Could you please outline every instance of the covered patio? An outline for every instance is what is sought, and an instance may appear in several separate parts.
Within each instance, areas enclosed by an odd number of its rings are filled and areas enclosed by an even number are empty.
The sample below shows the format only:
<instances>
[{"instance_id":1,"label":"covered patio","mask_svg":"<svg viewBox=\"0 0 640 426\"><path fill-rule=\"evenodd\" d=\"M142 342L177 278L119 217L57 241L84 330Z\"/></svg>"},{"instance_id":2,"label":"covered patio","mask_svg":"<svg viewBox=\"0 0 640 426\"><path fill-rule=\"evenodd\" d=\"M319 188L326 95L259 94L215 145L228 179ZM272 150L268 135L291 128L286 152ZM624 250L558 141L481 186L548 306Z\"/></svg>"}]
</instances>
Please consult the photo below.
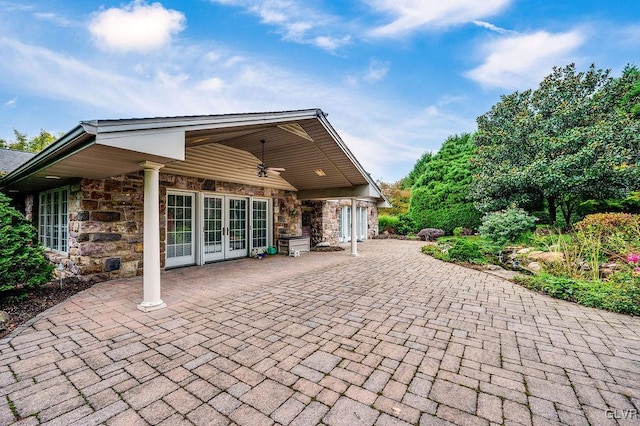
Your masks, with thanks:
<instances>
[{"instance_id":1,"label":"covered patio","mask_svg":"<svg viewBox=\"0 0 640 426\"><path fill-rule=\"evenodd\" d=\"M593 309L539 295L490 274L438 261L420 253L421 241L370 240L360 246L361 257L352 258L349 250L298 257L270 256L262 260L246 259L167 271L163 275L166 309L145 313L137 310L141 277L100 283L43 314L0 341L0 424L128 425L161 424L315 425L496 424L635 424L640 406L640 319Z\"/></svg>"},{"instance_id":2,"label":"covered patio","mask_svg":"<svg viewBox=\"0 0 640 426\"><path fill-rule=\"evenodd\" d=\"M252 249L275 245L280 232L301 233L300 218L293 218L299 206L279 211L273 200L277 196L295 202L321 200L349 200L351 255L357 256L357 232L359 203L367 203L375 208L375 226L377 230L377 206L389 206L376 184L349 150L320 109L281 112L112 120L95 120L82 123L0 181L0 189L16 198L24 197L24 204L32 207L31 216L37 218L37 194L67 185L71 189L51 193L51 197L69 197L68 210L60 214L60 222L70 218L67 235L63 225L56 241L69 239L69 247L62 245L58 251L67 254L73 269L100 272L114 276L124 262L128 273L142 273L144 280L144 297L138 308L146 312L164 308L166 304L161 293L161 272L163 267L205 263L219 259L207 255L206 239L218 232L216 246L237 244L238 254L223 254L220 259L248 256ZM266 230L258 238L250 239L250 220L235 230L231 221L210 224L218 230L207 233L209 224L200 217L216 210L212 207L205 213L203 205L211 201L227 203L226 209L234 213L236 197L241 195L243 222L256 193L257 207L271 214L259 225ZM188 233L176 236L189 242L187 259L169 264L168 259L172 254L167 237L171 213L167 209L169 191L181 202L196 203L199 210L189 209ZM129 245L107 253L104 242L119 243L126 240ZM142 188L136 189L139 171L143 171ZM142 211L135 211L135 204L144 199ZM229 241L236 232L245 241ZM127 214L136 216L139 223L127 221ZM102 228L88 224L102 221ZM145 265L143 271L135 271L139 264ZM41 221L49 217L40 210ZM91 258L97 253L102 257L96 260ZM128 249L132 255L120 255ZM116 183L103 183L109 178ZM181 215L184 209L176 204Z\"/></svg>"}]
</instances>

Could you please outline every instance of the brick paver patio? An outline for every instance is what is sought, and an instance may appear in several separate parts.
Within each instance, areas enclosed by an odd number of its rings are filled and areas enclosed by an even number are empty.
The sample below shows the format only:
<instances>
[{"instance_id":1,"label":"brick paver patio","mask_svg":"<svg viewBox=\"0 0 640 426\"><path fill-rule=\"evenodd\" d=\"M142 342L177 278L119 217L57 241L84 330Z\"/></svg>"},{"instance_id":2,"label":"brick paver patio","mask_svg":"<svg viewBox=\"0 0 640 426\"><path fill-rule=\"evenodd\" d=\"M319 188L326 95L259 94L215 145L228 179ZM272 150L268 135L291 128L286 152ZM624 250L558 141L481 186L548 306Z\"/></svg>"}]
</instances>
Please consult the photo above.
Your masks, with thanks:
<instances>
[{"instance_id":1,"label":"brick paver patio","mask_svg":"<svg viewBox=\"0 0 640 426\"><path fill-rule=\"evenodd\" d=\"M345 252L304 254L299 258L274 256L261 260L250 259L170 271L163 274L163 298L169 308L146 314L135 309L141 298L141 278L101 283L55 307L0 342L0 424L94 425L177 424L300 425L361 425L448 424L481 425L498 424L547 425L552 424L599 425L640 423L640 319L573 305L539 295L491 275L434 260L420 253L421 242L374 240L360 244L361 256L353 259Z\"/></svg>"}]
</instances>

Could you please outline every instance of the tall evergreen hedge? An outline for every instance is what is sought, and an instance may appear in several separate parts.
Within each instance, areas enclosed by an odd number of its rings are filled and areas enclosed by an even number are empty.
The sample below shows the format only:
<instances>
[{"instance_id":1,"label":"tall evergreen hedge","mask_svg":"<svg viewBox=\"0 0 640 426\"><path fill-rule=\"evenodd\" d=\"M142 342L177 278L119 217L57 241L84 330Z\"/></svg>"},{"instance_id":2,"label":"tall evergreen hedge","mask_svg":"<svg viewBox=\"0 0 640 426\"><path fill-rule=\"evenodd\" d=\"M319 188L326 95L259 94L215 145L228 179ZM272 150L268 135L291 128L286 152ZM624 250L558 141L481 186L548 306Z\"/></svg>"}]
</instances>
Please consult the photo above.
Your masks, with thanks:
<instances>
[{"instance_id":1,"label":"tall evergreen hedge","mask_svg":"<svg viewBox=\"0 0 640 426\"><path fill-rule=\"evenodd\" d=\"M456 227L475 229L480 225L480 213L473 205L469 197L469 191L472 177L470 160L476 150L472 135L464 134L449 137L437 153L416 164L415 170L419 167L420 176L416 177L412 187L409 214L417 229L430 228L440 228L450 235Z\"/></svg>"}]
</instances>

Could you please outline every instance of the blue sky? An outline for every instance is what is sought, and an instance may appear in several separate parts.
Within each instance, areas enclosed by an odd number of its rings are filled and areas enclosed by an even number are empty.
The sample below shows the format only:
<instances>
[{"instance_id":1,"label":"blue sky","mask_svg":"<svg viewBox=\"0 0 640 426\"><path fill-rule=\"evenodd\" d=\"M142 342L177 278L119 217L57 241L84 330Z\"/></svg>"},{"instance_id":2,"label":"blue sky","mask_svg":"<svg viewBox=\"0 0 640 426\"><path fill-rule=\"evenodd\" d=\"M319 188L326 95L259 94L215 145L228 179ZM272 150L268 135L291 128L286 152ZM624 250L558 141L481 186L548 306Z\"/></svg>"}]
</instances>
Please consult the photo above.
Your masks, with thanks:
<instances>
[{"instance_id":1,"label":"blue sky","mask_svg":"<svg viewBox=\"0 0 640 426\"><path fill-rule=\"evenodd\" d=\"M601 68L610 68L616 77L627 63L640 65L640 0L595 1L591 0L357 0L343 1L313 0L165 0L160 2L67 0L0 0L0 138L13 139L12 128L34 137L42 128L55 134L68 131L81 120L322 108L354 154L375 179L392 182L405 176L423 152L437 150L449 135L475 131L477 117L490 109L503 94L535 87L553 66L575 62L580 70L594 63Z\"/></svg>"}]
</instances>

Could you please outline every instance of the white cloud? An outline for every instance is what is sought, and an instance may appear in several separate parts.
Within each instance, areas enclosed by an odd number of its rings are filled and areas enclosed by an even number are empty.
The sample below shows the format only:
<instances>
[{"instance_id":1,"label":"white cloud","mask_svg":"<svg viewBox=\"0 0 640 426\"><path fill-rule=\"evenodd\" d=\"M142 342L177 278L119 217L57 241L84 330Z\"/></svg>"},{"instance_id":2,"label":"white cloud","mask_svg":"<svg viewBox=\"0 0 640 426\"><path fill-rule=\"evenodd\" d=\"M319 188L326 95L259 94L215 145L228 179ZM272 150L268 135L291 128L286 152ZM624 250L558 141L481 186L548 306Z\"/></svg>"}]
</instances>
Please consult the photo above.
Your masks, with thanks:
<instances>
[{"instance_id":1,"label":"white cloud","mask_svg":"<svg viewBox=\"0 0 640 426\"><path fill-rule=\"evenodd\" d=\"M16 106L18 98L17 97L17 96L7 101L3 104L2 109L14 108Z\"/></svg>"},{"instance_id":2,"label":"white cloud","mask_svg":"<svg viewBox=\"0 0 640 426\"><path fill-rule=\"evenodd\" d=\"M368 70L364 76L364 80L371 82L376 82L381 80L385 78L389 70L390 66L389 62L384 62L377 59L373 57L370 61Z\"/></svg>"},{"instance_id":3,"label":"white cloud","mask_svg":"<svg viewBox=\"0 0 640 426\"><path fill-rule=\"evenodd\" d=\"M258 16L262 23L275 27L277 32L284 40L302 44L312 45L332 53L350 42L351 36L344 31L345 25L338 24L339 18L327 14L313 7L312 3L292 0L209 0L215 3L243 8L248 12Z\"/></svg>"},{"instance_id":4,"label":"white cloud","mask_svg":"<svg viewBox=\"0 0 640 426\"><path fill-rule=\"evenodd\" d=\"M499 38L484 45L482 49L485 55L484 62L479 66L467 72L465 76L488 88L515 89L528 88L537 85L545 75L549 73L553 66L561 66L573 61L576 49L584 43L584 37L581 32L575 31L554 34L542 31L536 33Z\"/></svg>"},{"instance_id":5,"label":"white cloud","mask_svg":"<svg viewBox=\"0 0 640 426\"><path fill-rule=\"evenodd\" d=\"M81 112L77 119L167 116L282 110L320 107L330 115L330 120L367 171L371 172L374 178L397 180L408 173L409 168L423 152L439 147L448 135L466 129L473 130L474 119L459 119L457 105L421 108L387 99L371 97L369 91L362 93L346 84L336 84L335 80L323 81L316 76L298 75L285 66L275 65L234 50L211 49L211 45L169 48L162 58L145 58L143 65L136 60L128 65L119 60L108 59L103 62L66 55L16 40L0 37L0 80L23 93L31 93L67 109ZM372 60L372 68L380 78L385 67ZM65 129L74 123L57 123ZM92 88L89 97L86 88ZM214 50L216 54L206 58ZM444 107L454 112L445 112Z\"/></svg>"},{"instance_id":6,"label":"white cloud","mask_svg":"<svg viewBox=\"0 0 640 426\"><path fill-rule=\"evenodd\" d=\"M348 44L351 39L351 35L347 35L341 38L336 38L325 36L319 36L314 39L313 42L314 45L328 51L333 52L337 50L341 47Z\"/></svg>"},{"instance_id":7,"label":"white cloud","mask_svg":"<svg viewBox=\"0 0 640 426\"><path fill-rule=\"evenodd\" d=\"M480 27L485 28L498 33L501 34L515 33L517 32L509 30L499 27L498 27L488 22L478 20L474 20L473 23L474 24Z\"/></svg>"},{"instance_id":8,"label":"white cloud","mask_svg":"<svg viewBox=\"0 0 640 426\"><path fill-rule=\"evenodd\" d=\"M124 52L146 52L163 47L170 43L172 36L184 30L186 18L182 13L174 10L165 9L160 3L147 4L141 0L134 0L133 2L120 8L111 8L94 13L88 27L95 40L96 45L103 49Z\"/></svg>"},{"instance_id":9,"label":"white cloud","mask_svg":"<svg viewBox=\"0 0 640 426\"><path fill-rule=\"evenodd\" d=\"M208 91L218 91L224 87L224 83L223 80L217 77L213 77L199 82L196 86L197 89Z\"/></svg>"},{"instance_id":10,"label":"white cloud","mask_svg":"<svg viewBox=\"0 0 640 426\"><path fill-rule=\"evenodd\" d=\"M37 19L46 21L50 21L59 26L66 27L70 27L74 25L73 22L66 18L61 16L54 13L37 12L33 14Z\"/></svg>"},{"instance_id":11,"label":"white cloud","mask_svg":"<svg viewBox=\"0 0 640 426\"><path fill-rule=\"evenodd\" d=\"M378 11L392 16L394 20L390 23L376 28L372 32L373 36L393 37L407 34L417 30L428 28L445 28L449 26L470 22L498 14L506 8L514 0L484 0L480 1L474 0L407 0L403 1L391 0L364 0L371 6Z\"/></svg>"}]
</instances>

